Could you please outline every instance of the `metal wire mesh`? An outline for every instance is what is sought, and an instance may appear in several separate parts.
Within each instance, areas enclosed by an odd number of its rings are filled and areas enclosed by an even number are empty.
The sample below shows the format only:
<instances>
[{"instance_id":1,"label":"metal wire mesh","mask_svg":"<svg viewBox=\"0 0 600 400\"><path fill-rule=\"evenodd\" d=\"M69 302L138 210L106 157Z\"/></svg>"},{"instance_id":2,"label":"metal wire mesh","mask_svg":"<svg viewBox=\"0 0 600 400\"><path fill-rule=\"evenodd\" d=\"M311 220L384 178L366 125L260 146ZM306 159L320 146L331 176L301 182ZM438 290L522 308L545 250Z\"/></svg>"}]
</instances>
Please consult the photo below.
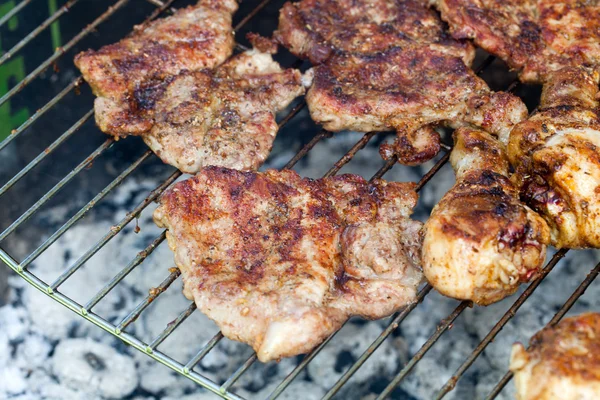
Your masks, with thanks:
<instances>
[{"instance_id":1,"label":"metal wire mesh","mask_svg":"<svg viewBox=\"0 0 600 400\"><path fill-rule=\"evenodd\" d=\"M0 247L0 259L30 284L64 306L157 361L224 398L241 399L231 389L239 378L250 368L257 359L254 353L221 385L194 371L194 367L224 338L220 332L215 335L184 365L158 349L161 343L178 328L197 309L193 302L171 323L151 341L147 343L126 332L127 327L143 313L149 305L163 294L181 274L176 268L133 309L127 316L117 323L110 323L92 310L122 280L143 262L166 239L164 231L155 239L101 289L83 305L60 293L59 288L95 254L117 235L182 174L175 171L75 262L49 284L43 281L27 269L31 264L73 225L87 214L96 204L130 175L146 160L154 155L148 150L137 159L20 263ZM537 280L531 283L499 320L448 381L434 396L439 400L450 392L461 377L537 288L568 250L560 250L552 257ZM430 292L432 287L427 285L418 292L417 302L408 306L391 318L389 324L356 361L345 372L323 398L331 399ZM130 0L119 0L23 79L0 97L0 106L35 79L47 68L98 26L122 8ZM453 322L471 303L466 301L460 303L438 326L432 335L403 367L378 397L382 399L388 396L446 331L451 327ZM0 234L0 243L34 214L84 168L113 144L113 139L108 139L94 151ZM51 144L46 151L41 153L0 188L0 197L79 129L92 115L94 110L90 110ZM0 144L0 151L22 134L37 120L82 83L82 77L77 77L45 105L38 110ZM79 0L70 0L0 58L0 65L14 55L73 6ZM307 355L302 360L272 392L267 399L276 399L333 338L335 333ZM596 277L600 271L599 263L567 300L549 323L553 325L560 320ZM325 176L333 176L358 153L377 133L371 132L365 134L349 151L332 166ZM283 168L291 168L299 161L319 142L332 136L331 132L320 130ZM444 146L445 154L418 182L417 190L421 190L448 160L451 148ZM147 19L152 20L169 9L176 0L146 0L157 8ZM262 0L235 27L236 32L261 11L272 0ZM306 105L303 100L280 119L280 128L290 122ZM24 0L0 19L0 26L22 10L32 0ZM384 163L371 179L381 178L397 163L395 158ZM511 378L511 374L507 373L487 398L494 399ZM494 61L494 57L487 57L475 72L481 72ZM516 80L506 90L513 91L517 85Z\"/></svg>"}]
</instances>

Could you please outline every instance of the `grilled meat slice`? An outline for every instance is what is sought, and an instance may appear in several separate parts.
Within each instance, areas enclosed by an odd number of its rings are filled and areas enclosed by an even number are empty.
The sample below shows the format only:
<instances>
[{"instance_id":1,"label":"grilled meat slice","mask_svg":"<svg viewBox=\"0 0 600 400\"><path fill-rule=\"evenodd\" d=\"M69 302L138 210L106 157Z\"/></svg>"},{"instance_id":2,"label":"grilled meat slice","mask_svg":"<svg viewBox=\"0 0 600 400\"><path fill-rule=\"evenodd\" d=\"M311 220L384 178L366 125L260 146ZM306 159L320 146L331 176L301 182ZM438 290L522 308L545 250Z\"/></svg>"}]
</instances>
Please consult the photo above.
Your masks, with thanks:
<instances>
[{"instance_id":1,"label":"grilled meat slice","mask_svg":"<svg viewBox=\"0 0 600 400\"><path fill-rule=\"evenodd\" d=\"M368 56L344 54L334 56L326 63L315 67L311 86L306 97L312 118L329 130L383 131L396 130L398 137L393 145L382 145L382 156L387 159L396 153L401 163L416 164L426 161L436 155L439 150L439 135L432 127L441 124L457 127L463 125L479 126L499 136L506 142L512 127L527 117L527 109L520 99L508 93L493 93L484 82L457 57L449 56L426 47L402 48L398 47L376 55Z\"/></svg>"},{"instance_id":2,"label":"grilled meat slice","mask_svg":"<svg viewBox=\"0 0 600 400\"><path fill-rule=\"evenodd\" d=\"M467 43L452 39L435 13L428 9L418 0L303 0L295 3L287 2L281 10L278 29L274 35L276 39L298 57L308 59L314 64L320 64L336 53L343 53L369 55L385 52L390 49L404 46L428 48L452 56L461 58L469 66L474 58L474 49Z\"/></svg>"},{"instance_id":3,"label":"grilled meat slice","mask_svg":"<svg viewBox=\"0 0 600 400\"><path fill-rule=\"evenodd\" d=\"M370 183L357 176L350 175L314 180L301 178L293 171L244 172L208 166L192 178L177 184L163 196L153 218L158 226L168 228L167 239L184 278L184 294L195 301L199 309L216 322L226 337L250 344L263 362L308 352L341 326L351 315L358 315L372 319L384 317L415 300L416 289L422 278L419 266L420 239L419 233L422 223L408 219L417 200L414 184L377 181Z\"/></svg>"},{"instance_id":4,"label":"grilled meat slice","mask_svg":"<svg viewBox=\"0 0 600 400\"><path fill-rule=\"evenodd\" d=\"M151 129L142 135L144 141L163 161L187 173L195 173L204 166L213 165L246 170L260 167L269 154L278 129L274 113L287 107L293 99L304 93L300 71L293 69L283 70L269 54L251 50L233 57L214 71L208 70L185 72L162 81L158 84L141 87L135 93L134 104L149 104L148 119L152 121Z\"/></svg>"},{"instance_id":5,"label":"grilled meat slice","mask_svg":"<svg viewBox=\"0 0 600 400\"><path fill-rule=\"evenodd\" d=\"M232 53L234 42L231 16L237 9L236 0L200 0L197 5L178 10L174 15L138 26L131 35L117 43L106 46L97 51L89 50L75 56L75 63L97 97L95 101L95 112L96 122L102 131L116 137L123 137L131 134L138 135L149 130L152 122L144 117L145 104L132 104L134 94L139 86L160 81L184 70L191 71L216 67L225 61Z\"/></svg>"},{"instance_id":6,"label":"grilled meat slice","mask_svg":"<svg viewBox=\"0 0 600 400\"><path fill-rule=\"evenodd\" d=\"M552 233L552 245L562 248L600 247L600 123L598 85L600 70L600 1L571 1L563 2L537 1L505 2L486 0L438 0L438 7L458 38L471 37L486 50L503 58L511 67L520 70L520 80L527 82L544 82L544 87L539 112L515 127L511 133L508 154L511 162L517 169L514 180L521 190L522 197L549 222Z\"/></svg>"},{"instance_id":7,"label":"grilled meat slice","mask_svg":"<svg viewBox=\"0 0 600 400\"><path fill-rule=\"evenodd\" d=\"M520 79L525 82L545 82L552 72L564 67L586 65L596 68L600 65L600 1L594 0L586 1L570 0L561 2L546 0L431 0L439 9L444 20L448 22L453 36L460 39L470 38L487 51L500 57L514 69L519 70Z\"/></svg>"},{"instance_id":8,"label":"grilled meat slice","mask_svg":"<svg viewBox=\"0 0 600 400\"><path fill-rule=\"evenodd\" d=\"M467 124L481 126L505 138L512 127L526 116L526 108L518 98L506 93L494 93L469 68L474 56L474 49L467 42L450 39L437 15L419 0L303 0L297 3L287 3L282 9L276 38L294 54L311 60L316 66L307 76L307 84L313 82L306 97L312 118L329 130L382 131L396 130L398 138L394 144L382 146L382 156L387 159L396 153L401 163L416 164L428 160L439 152L439 135L433 128L440 124L456 126Z\"/></svg>"},{"instance_id":9,"label":"grilled meat slice","mask_svg":"<svg viewBox=\"0 0 600 400\"><path fill-rule=\"evenodd\" d=\"M549 241L549 228L540 216L520 202L518 189L508 179L509 163L503 146L486 132L467 128L460 128L454 132L455 146L452 151L450 161L457 175L457 183L436 206L424 227L424 235L422 259L424 275L435 289L447 296L463 300L471 300L478 304L485 305L498 301L515 292L521 282L525 282L537 276L545 259L546 245Z\"/></svg>"},{"instance_id":10,"label":"grilled meat slice","mask_svg":"<svg viewBox=\"0 0 600 400\"><path fill-rule=\"evenodd\" d=\"M514 373L517 392L516 400L597 400L600 392L600 313L585 313L580 315L564 319L555 326L543 329L530 340L530 348L526 350L522 344L518 343L513 345L510 363L510 369Z\"/></svg>"},{"instance_id":11,"label":"grilled meat slice","mask_svg":"<svg viewBox=\"0 0 600 400\"><path fill-rule=\"evenodd\" d=\"M551 228L553 246L560 248L600 247L600 106L599 75L577 67L569 67L554 73L544 86L539 111L527 120L517 125L511 133L508 151L511 162L517 169L513 179L520 188L522 197L547 220Z\"/></svg>"}]
</instances>

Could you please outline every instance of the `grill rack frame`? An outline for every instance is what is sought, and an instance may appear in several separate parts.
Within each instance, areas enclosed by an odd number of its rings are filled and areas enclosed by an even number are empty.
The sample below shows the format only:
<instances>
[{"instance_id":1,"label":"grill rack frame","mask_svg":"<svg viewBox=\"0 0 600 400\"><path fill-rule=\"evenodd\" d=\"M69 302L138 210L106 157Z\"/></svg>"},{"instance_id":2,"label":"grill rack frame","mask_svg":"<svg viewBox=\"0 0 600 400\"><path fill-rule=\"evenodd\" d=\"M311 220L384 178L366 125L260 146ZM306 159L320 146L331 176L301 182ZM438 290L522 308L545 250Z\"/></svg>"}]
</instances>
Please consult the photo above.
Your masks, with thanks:
<instances>
[{"instance_id":1,"label":"grill rack frame","mask_svg":"<svg viewBox=\"0 0 600 400\"><path fill-rule=\"evenodd\" d=\"M146 160L155 155L148 149L20 263L0 246L0 260L28 283L62 305L150 357L225 399L244 399L229 390L257 359L254 352L221 386L192 369L224 338L219 330L184 366L156 348L196 310L194 301L152 341L147 343L126 332L126 328L141 315L148 306L170 287L180 274L177 268L169 269L170 274L118 324L112 324L92 310L115 286L146 259L165 239L165 230L83 306L60 292L58 288L65 282L95 254L164 192L183 173L175 171L159 185L140 203L94 245L49 285L27 270L28 266L111 191L120 184ZM440 399L453 390L457 382L500 331L510 320L569 250L562 249L556 252L546 264L540 276L526 288L434 397ZM17 94L76 44L131 0L118 0L105 11L22 80L0 96L0 106ZM405 307L389 319L390 323L355 362L350 366L323 398L328 399L333 397L383 342L422 301L433 288L427 284L419 291L416 302ZM445 332L452 326L452 322L467 308L473 304L463 300L438 326L432 335L394 377L377 399L385 399ZM0 243L31 216L83 169L115 143L113 138L109 138L94 151L7 228L0 232ZM39 155L0 188L0 197L84 124L93 115L93 108L53 142L48 149ZM79 75L0 143L0 152L69 93L84 82ZM0 58L1 65L62 16L80 0L70 0ZM559 322L600 273L599 262L574 291L546 326L552 326ZM297 376L328 343L335 336L337 331L304 357L267 398L276 399ZM333 176L377 134L369 131L324 175ZM332 136L332 132L321 130L293 156L283 168L291 168L319 142ZM448 162L451 147L443 146L445 153L417 184L417 192ZM172 12L174 0L145 0L156 8L144 22L151 20L166 12ZM233 28L237 31L273 0L262 0ZM278 122L280 129L296 116L306 105L303 99ZM509 370L485 399L495 399L513 376ZM24 9L32 0L23 0L0 19L1 26ZM395 165L397 160L393 158L386 161L370 180L379 179ZM491 65L496 57L488 56L475 71L479 74ZM515 79L505 91L513 91L520 83ZM238 49L245 49L238 44Z\"/></svg>"}]
</instances>

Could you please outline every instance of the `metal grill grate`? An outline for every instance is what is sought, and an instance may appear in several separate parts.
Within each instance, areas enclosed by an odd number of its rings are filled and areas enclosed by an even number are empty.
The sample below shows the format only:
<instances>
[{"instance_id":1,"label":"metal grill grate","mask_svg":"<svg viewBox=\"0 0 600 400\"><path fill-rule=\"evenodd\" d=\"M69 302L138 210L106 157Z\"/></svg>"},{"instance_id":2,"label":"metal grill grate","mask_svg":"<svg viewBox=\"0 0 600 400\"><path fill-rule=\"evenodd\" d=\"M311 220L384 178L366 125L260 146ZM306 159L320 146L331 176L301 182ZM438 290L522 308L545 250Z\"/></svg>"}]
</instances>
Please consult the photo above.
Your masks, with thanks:
<instances>
[{"instance_id":1,"label":"metal grill grate","mask_svg":"<svg viewBox=\"0 0 600 400\"><path fill-rule=\"evenodd\" d=\"M49 285L28 270L29 265L112 190L122 182L146 160L155 156L148 150L137 159L20 263L0 247L0 259L27 282L77 314L107 331L157 361L226 399L241 399L230 389L256 360L256 354L250 357L221 385L194 371L195 367L219 342L224 336L219 332L184 365L158 349L161 343L178 328L197 309L193 302L151 342L147 343L126 332L127 327L141 315L151 303L167 290L181 273L173 268L167 277L121 321L114 324L94 313L93 308L122 280L145 260L166 239L164 231L155 239L85 304L79 304L58 290L69 278L137 216L182 174L177 171L173 173L97 242ZM528 286L435 396L436 400L442 398L454 388L457 382L536 289L568 250L561 250L554 255L545 267L540 277ZM130 0L118 0L103 13L18 83L0 97L0 105L5 103L43 73L51 65L97 27L118 12ZM379 336L345 372L324 398L331 399L377 349L431 291L431 285L425 285L418 294L418 302L408 306L391 318L389 324ZM114 140L109 138L4 230L0 234L0 243L4 240L36 212L80 172L113 144ZM378 398L383 399L400 383L443 334L451 327L454 320L472 304L466 301L460 303L438 326L436 330L393 379ZM0 197L79 129L94 113L91 109L45 150L0 188ZM26 131L31 125L83 82L82 77L77 77L45 105L38 110L0 144L0 151ZM0 58L1 65L67 12L79 0L70 0ZM268 398L276 399L327 344L335 333L302 359L292 372L278 385ZM548 325L556 324L573 305L600 272L600 263L589 274L551 320ZM374 137L376 133L366 133L324 176L333 176L346 164ZM290 169L320 141L331 136L330 132L321 130L284 167ZM417 189L421 190L448 160L451 148L445 145L445 154L419 181ZM146 0L156 8L148 20L169 11L175 0ZM235 27L236 32L259 13L272 0L262 0ZM0 26L20 12L32 0L23 0L0 20ZM303 100L281 119L280 128L294 118L305 106ZM512 377L508 372L486 398L494 399ZM380 178L396 164L396 159L386 161L371 179ZM476 70L479 74L495 60L490 55ZM506 90L514 91L519 84L515 80Z\"/></svg>"}]
</instances>

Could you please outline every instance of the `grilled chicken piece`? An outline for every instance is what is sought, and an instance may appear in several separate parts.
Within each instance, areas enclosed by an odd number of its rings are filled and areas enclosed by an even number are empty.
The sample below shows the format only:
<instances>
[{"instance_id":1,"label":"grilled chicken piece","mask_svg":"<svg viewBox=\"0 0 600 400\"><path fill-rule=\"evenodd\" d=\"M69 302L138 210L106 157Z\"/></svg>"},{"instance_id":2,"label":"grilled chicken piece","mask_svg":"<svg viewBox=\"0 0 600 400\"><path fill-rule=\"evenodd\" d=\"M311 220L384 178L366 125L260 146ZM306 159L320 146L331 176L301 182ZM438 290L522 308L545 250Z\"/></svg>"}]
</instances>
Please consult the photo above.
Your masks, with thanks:
<instances>
[{"instance_id":1,"label":"grilled chicken piece","mask_svg":"<svg viewBox=\"0 0 600 400\"><path fill-rule=\"evenodd\" d=\"M396 154L403 164L419 164L432 158L439 152L439 135L432 127L442 124L456 127L464 125L480 126L506 140L512 127L527 117L527 109L520 99L508 93L494 93L458 57L446 56L423 47L411 49L397 47L377 56L362 56L347 54L335 56L327 63L314 68L314 78L306 97L312 118L329 130L383 131L396 130L398 137L393 145L384 144L381 148L381 154L386 160Z\"/></svg>"},{"instance_id":2,"label":"grilled chicken piece","mask_svg":"<svg viewBox=\"0 0 600 400\"><path fill-rule=\"evenodd\" d=\"M598 73L589 73L585 69L568 67L553 74L549 81L544 85L539 112L515 127L511 134L508 149L509 157L516 170L513 180L521 189L521 196L537 211L544 216L551 228L552 244L558 248L600 247L600 104L598 100L600 96L598 85L600 78Z\"/></svg>"},{"instance_id":3,"label":"grilled chicken piece","mask_svg":"<svg viewBox=\"0 0 600 400\"><path fill-rule=\"evenodd\" d=\"M450 161L456 173L457 183L434 208L430 217L424 226L424 236L422 258L424 275L433 287L444 295L463 300L471 300L480 305L487 305L500 300L516 291L520 283L528 281L538 275L546 256L546 245L549 241L549 228L543 219L519 200L518 190L508 178L509 164L503 145L484 131L461 127L454 134L455 146L451 154Z\"/></svg>"},{"instance_id":4,"label":"grilled chicken piece","mask_svg":"<svg viewBox=\"0 0 600 400\"><path fill-rule=\"evenodd\" d=\"M600 71L600 1L568 1L564 2L540 1L438 0L437 4L444 19L448 21L456 38L472 38L486 50L501 57L512 67L519 70L522 82L544 82L540 111L524 122L515 127L510 136L508 155L517 172L513 179L520 188L522 197L549 222L552 233L552 245L562 248L600 247L600 112L598 83Z\"/></svg>"},{"instance_id":5,"label":"grilled chicken piece","mask_svg":"<svg viewBox=\"0 0 600 400\"><path fill-rule=\"evenodd\" d=\"M274 113L287 107L293 99L304 93L300 71L293 69L283 70L272 58L270 54L250 50L233 57L214 71L206 70L183 73L166 79L159 84L140 87L135 94L135 103L148 106L148 117L152 122L152 129L142 135L144 141L163 161L187 173L194 173L208 165L222 166L243 170L256 169L262 165L269 154L278 129Z\"/></svg>"},{"instance_id":6,"label":"grilled chicken piece","mask_svg":"<svg viewBox=\"0 0 600 400\"><path fill-rule=\"evenodd\" d=\"M199 309L216 322L226 337L250 344L263 362L308 352L341 326L350 316L358 315L371 319L382 318L415 301L416 289L422 278L419 262L421 223L408 219L417 200L414 184L377 181L370 183L357 176L350 175L314 180L301 178L293 171L242 172L219 167L206 167L192 178L177 184L163 196L153 218L158 226L168 228L167 239L184 278L184 294L195 301Z\"/></svg>"},{"instance_id":7,"label":"grilled chicken piece","mask_svg":"<svg viewBox=\"0 0 600 400\"><path fill-rule=\"evenodd\" d=\"M600 313L585 313L580 315L565 319L553 327L546 328L537 333L530 341L530 348L526 350L522 344L518 343L513 345L510 363L510 369L514 374L517 393L516 400L595 400L599 398L600 392Z\"/></svg>"},{"instance_id":8,"label":"grilled chicken piece","mask_svg":"<svg viewBox=\"0 0 600 400\"><path fill-rule=\"evenodd\" d=\"M185 70L190 71L216 67L225 61L232 53L234 42L232 23L232 15L238 8L236 0L200 0L197 5L178 10L174 15L138 26L131 35L117 43L106 46L97 51L89 50L75 56L75 63L92 89L97 98L94 105L96 122L102 131L116 137L123 137L131 134L138 135L148 131L152 124L143 114L144 105L132 103L139 86L157 82Z\"/></svg>"},{"instance_id":9,"label":"grilled chicken piece","mask_svg":"<svg viewBox=\"0 0 600 400\"><path fill-rule=\"evenodd\" d=\"M480 126L501 136L507 136L512 126L526 117L526 108L518 98L506 93L493 93L486 84L469 69L474 56L474 48L467 43L450 39L437 15L418 0L303 0L297 3L287 3L282 9L276 38L293 53L300 57L307 58L317 65L307 76L307 83L313 83L307 94L307 102L312 118L329 130L382 131L397 130L398 138L393 145L384 145L381 150L382 156L387 159L396 154L403 164L417 164L432 158L439 150L439 135L433 128L440 124L455 126L467 124Z\"/></svg>"},{"instance_id":10,"label":"grilled chicken piece","mask_svg":"<svg viewBox=\"0 0 600 400\"><path fill-rule=\"evenodd\" d=\"M466 42L453 40L446 32L442 23L435 13L423 6L422 2L418 0L304 0L294 3L286 2L280 12L279 26L273 37L298 57L309 60L314 64L321 64L337 53L373 55L404 45L425 47L452 56L461 58L469 66L474 58L474 48Z\"/></svg>"},{"instance_id":11,"label":"grilled chicken piece","mask_svg":"<svg viewBox=\"0 0 600 400\"><path fill-rule=\"evenodd\" d=\"M442 18L447 22L454 37L460 39L470 38L488 52L500 57L514 69L519 70L520 79L525 82L544 82L555 71L564 67L586 65L598 68L600 64L600 1L594 0L587 1L569 0L565 1L535 0L429 0L436 5L441 13Z\"/></svg>"}]
</instances>

